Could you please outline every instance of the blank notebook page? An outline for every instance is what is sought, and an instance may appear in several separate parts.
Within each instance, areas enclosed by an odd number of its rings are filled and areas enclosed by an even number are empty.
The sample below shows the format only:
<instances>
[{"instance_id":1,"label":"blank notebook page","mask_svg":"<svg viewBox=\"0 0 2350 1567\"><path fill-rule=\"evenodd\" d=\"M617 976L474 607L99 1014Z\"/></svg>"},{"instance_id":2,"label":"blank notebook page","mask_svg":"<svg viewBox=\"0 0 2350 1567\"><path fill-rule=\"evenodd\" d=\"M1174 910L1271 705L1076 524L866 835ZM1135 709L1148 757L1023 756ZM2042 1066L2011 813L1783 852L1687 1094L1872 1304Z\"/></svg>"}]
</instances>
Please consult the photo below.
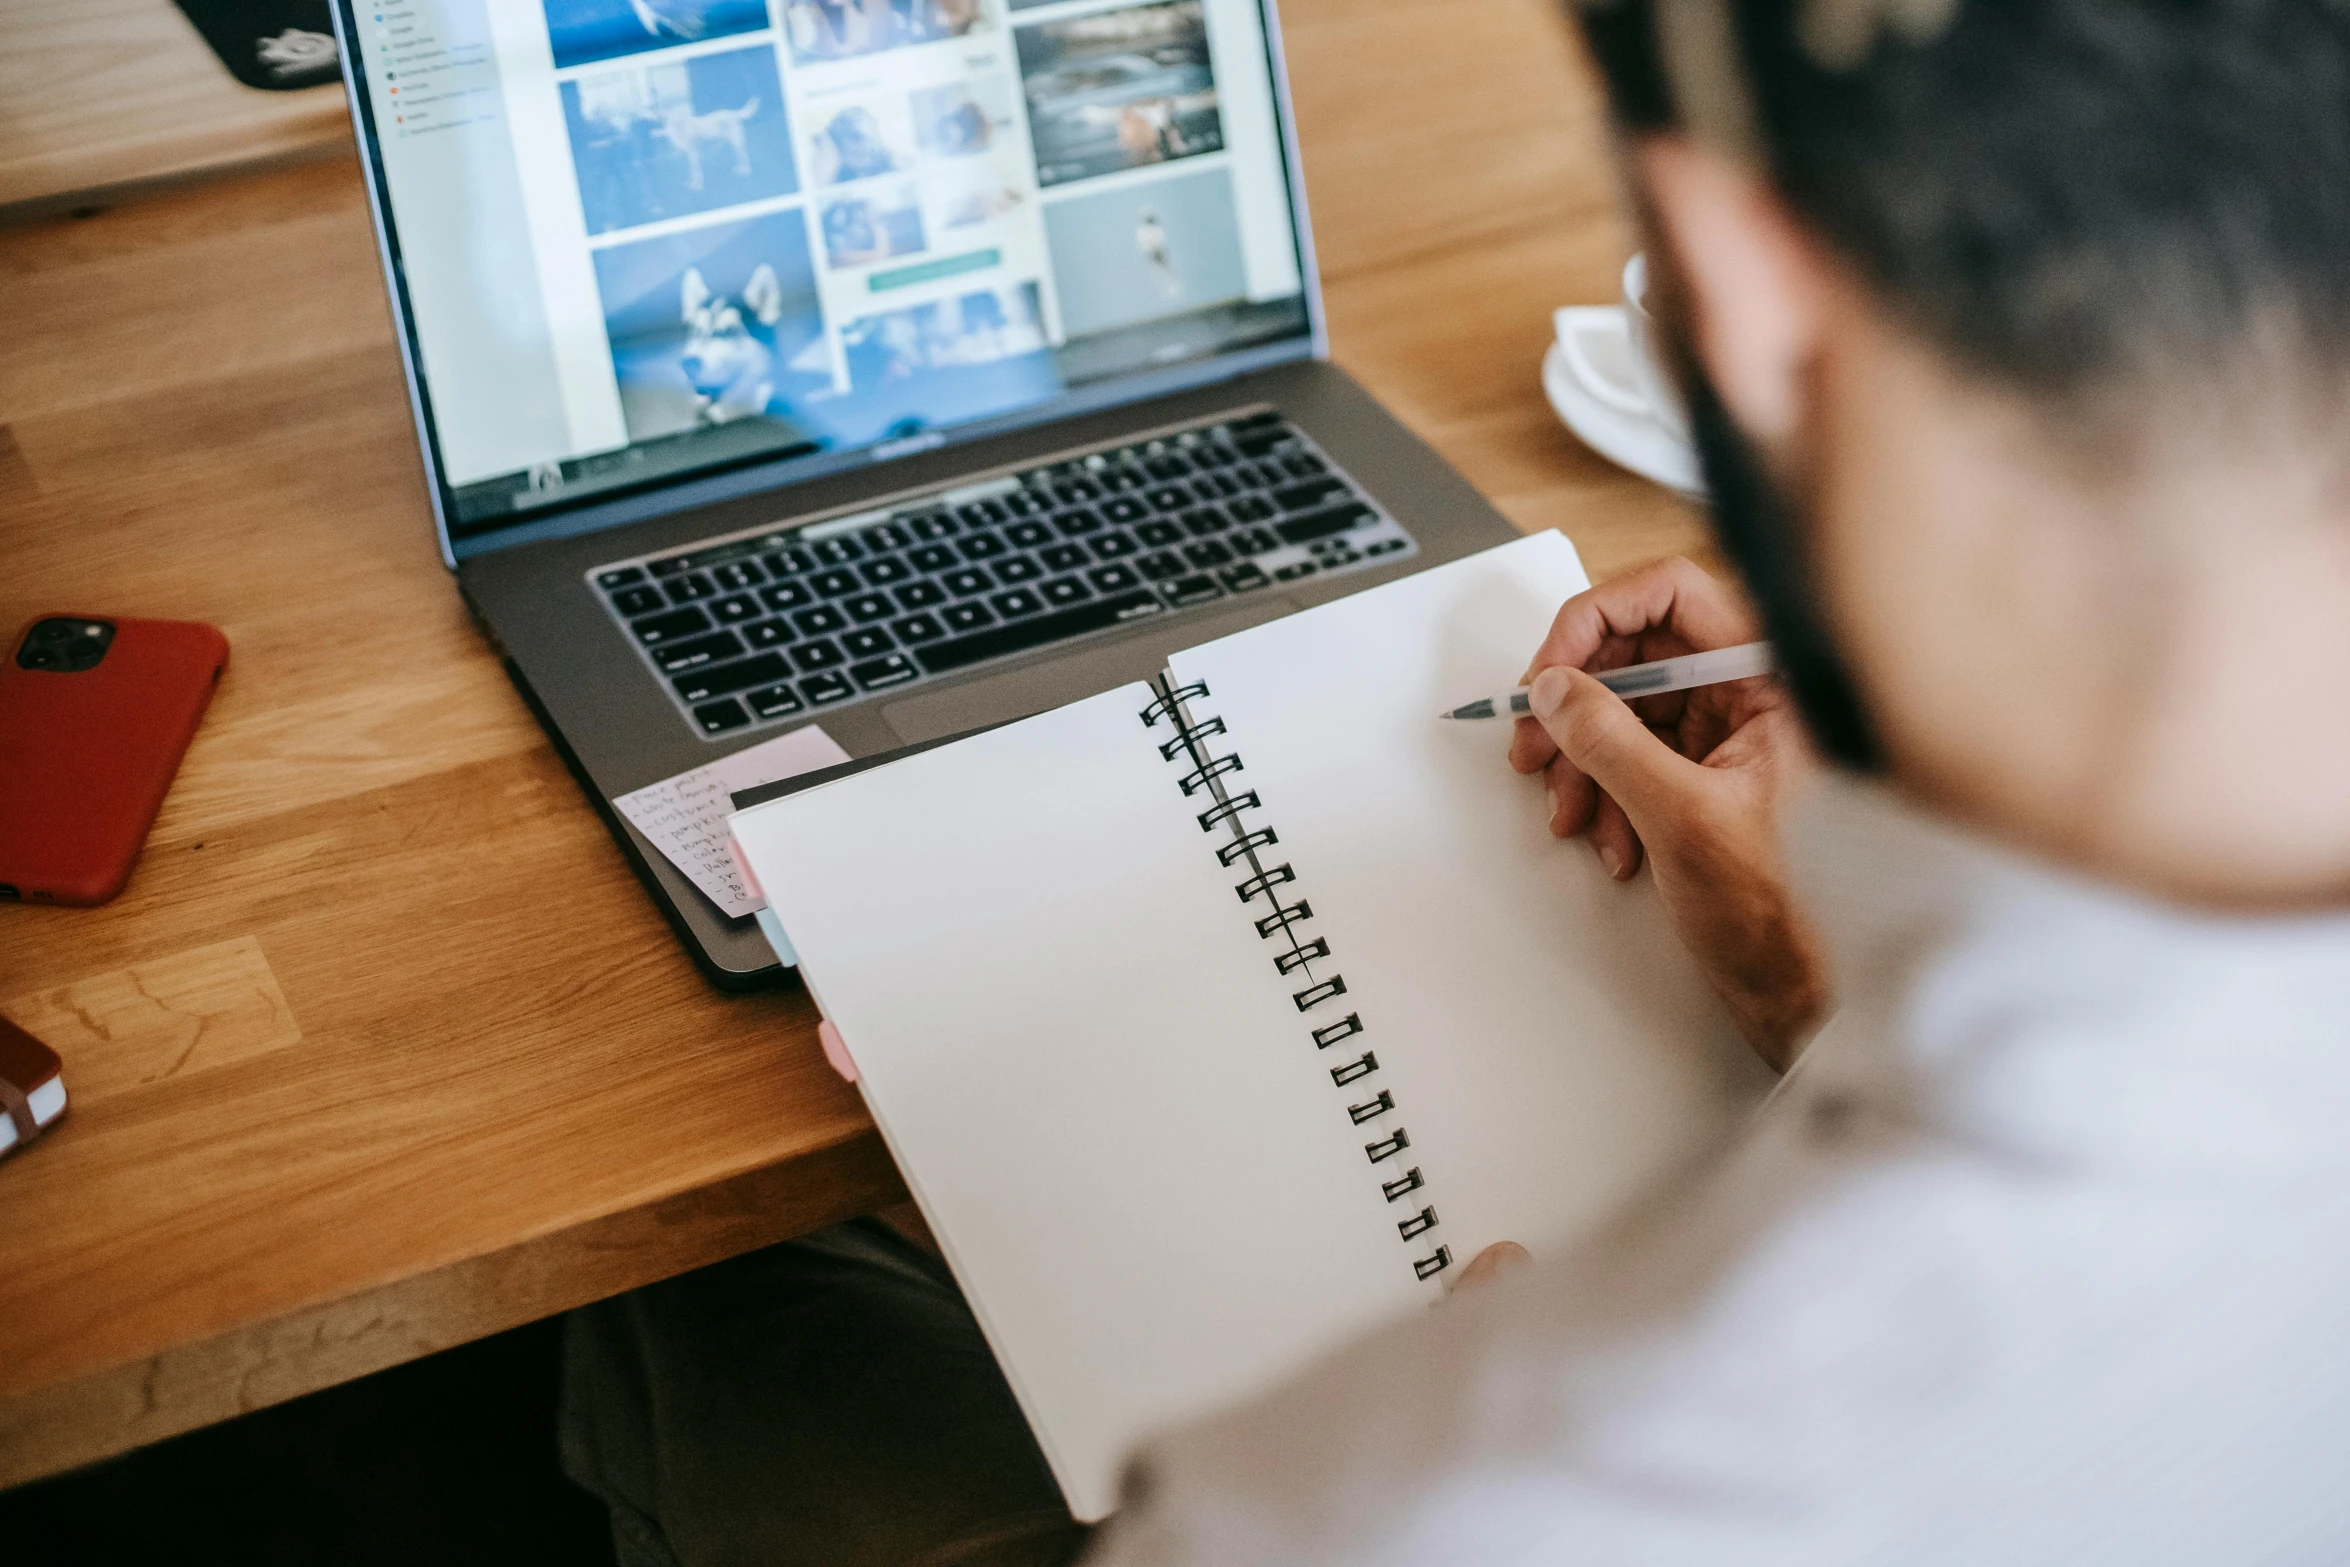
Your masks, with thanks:
<instances>
[{"instance_id":1,"label":"blank notebook page","mask_svg":"<svg viewBox=\"0 0 2350 1567\"><path fill-rule=\"evenodd\" d=\"M1091 1520L1109 1511L1123 1454L1146 1431L1240 1396L1423 1297L1326 1072L1299 1040L1299 1015L1215 853L1157 740L1138 717L1154 693L1136 685L737 815L734 831L801 955L804 975L858 1062L865 1099L987 1331L1076 1513Z\"/></svg>"},{"instance_id":2,"label":"blank notebook page","mask_svg":"<svg viewBox=\"0 0 2350 1567\"><path fill-rule=\"evenodd\" d=\"M1440 1224L1430 1235L1463 1262L1494 1240L1518 1240L1540 1254L1564 1246L1715 1137L1766 1078L1671 930L1646 872L1629 885L1609 880L1586 842L1553 840L1543 782L1514 774L1505 760L1508 724L1438 721L1437 712L1514 686L1562 603L1588 584L1570 543L1548 532L1182 653L1169 662L1178 682L1208 685L1191 714L1224 718L1229 732L1210 743L1244 763L1231 782L1263 798L1251 821L1280 833L1268 856L1294 866L1296 896L1308 899L1363 1029L1398 1109L1377 1124L1406 1127Z\"/></svg>"}]
</instances>

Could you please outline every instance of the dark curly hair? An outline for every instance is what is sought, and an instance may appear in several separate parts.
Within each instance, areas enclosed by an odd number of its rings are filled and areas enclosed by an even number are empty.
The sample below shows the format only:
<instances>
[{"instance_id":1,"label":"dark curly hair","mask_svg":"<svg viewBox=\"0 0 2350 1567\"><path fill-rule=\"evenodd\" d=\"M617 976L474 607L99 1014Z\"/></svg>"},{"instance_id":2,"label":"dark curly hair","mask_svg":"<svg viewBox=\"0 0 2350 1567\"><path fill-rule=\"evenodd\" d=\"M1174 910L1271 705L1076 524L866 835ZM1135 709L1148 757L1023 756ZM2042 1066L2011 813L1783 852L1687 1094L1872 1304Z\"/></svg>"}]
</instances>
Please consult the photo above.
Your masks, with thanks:
<instances>
[{"instance_id":1,"label":"dark curly hair","mask_svg":"<svg viewBox=\"0 0 2350 1567\"><path fill-rule=\"evenodd\" d=\"M1896 317L1972 370L2060 403L2144 386L2152 378L2252 358L2332 382L2350 359L2350 0L1944 0L1929 27L1867 26L1870 0L1587 0L1572 8L1606 80L1617 123L1632 134L1683 127L1692 89L1685 42L1660 50L1660 31L1687 25L1666 7L1712 8L1714 28L1735 41L1734 84L1753 153L1794 211L1866 279ZM1841 4L1864 19L1852 60L1821 61L1818 12ZM1875 0L1874 9L1896 16L1922 6Z\"/></svg>"}]
</instances>

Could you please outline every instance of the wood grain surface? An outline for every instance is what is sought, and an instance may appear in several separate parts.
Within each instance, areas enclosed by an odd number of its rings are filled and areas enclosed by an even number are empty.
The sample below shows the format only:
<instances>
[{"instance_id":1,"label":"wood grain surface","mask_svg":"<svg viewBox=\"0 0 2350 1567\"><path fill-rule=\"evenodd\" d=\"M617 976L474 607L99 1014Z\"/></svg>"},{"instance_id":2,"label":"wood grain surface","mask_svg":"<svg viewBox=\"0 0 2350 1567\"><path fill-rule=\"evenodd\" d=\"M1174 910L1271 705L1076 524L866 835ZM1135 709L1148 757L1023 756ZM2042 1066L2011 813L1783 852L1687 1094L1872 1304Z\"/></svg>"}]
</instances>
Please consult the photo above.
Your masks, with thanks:
<instances>
[{"instance_id":1,"label":"wood grain surface","mask_svg":"<svg viewBox=\"0 0 2350 1567\"><path fill-rule=\"evenodd\" d=\"M0 1167L0 1485L58 1470L897 1201L902 1191L856 1098L824 1065L803 991L730 1000L699 981L474 630L436 556L356 166L342 158L165 193L94 216L0 226L0 623L65 610L212 620L230 636L233 664L124 897L100 910L0 907L0 1005L59 1046L76 1103L56 1132ZM1525 528L1563 527L1597 576L1702 542L1700 519L1680 502L1592 456L1554 421L1537 380L1554 304L1608 299L1628 245L1591 84L1545 0L1294 0L1284 15L1336 356Z\"/></svg>"},{"instance_id":2,"label":"wood grain surface","mask_svg":"<svg viewBox=\"0 0 2350 1567\"><path fill-rule=\"evenodd\" d=\"M170 0L7 0L0 4L0 207L88 200L91 193L348 148L352 132L340 84L267 92L238 83Z\"/></svg>"}]
</instances>

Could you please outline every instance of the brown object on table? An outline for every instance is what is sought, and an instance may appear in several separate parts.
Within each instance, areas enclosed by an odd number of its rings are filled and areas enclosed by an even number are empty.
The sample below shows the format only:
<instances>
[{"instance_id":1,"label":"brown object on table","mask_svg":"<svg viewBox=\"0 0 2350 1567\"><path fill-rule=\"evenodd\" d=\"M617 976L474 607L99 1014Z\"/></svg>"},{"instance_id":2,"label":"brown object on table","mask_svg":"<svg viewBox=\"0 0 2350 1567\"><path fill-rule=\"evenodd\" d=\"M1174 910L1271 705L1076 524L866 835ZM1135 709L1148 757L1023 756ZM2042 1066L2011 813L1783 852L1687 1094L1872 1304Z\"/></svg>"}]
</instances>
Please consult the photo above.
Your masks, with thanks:
<instances>
[{"instance_id":1,"label":"brown object on table","mask_svg":"<svg viewBox=\"0 0 2350 1567\"><path fill-rule=\"evenodd\" d=\"M0 207L77 205L110 190L348 149L353 132L340 82L289 92L260 91L238 83L171 0L8 0L0 6Z\"/></svg>"},{"instance_id":2,"label":"brown object on table","mask_svg":"<svg viewBox=\"0 0 2350 1567\"><path fill-rule=\"evenodd\" d=\"M475 631L436 555L359 177L339 160L164 195L101 217L0 227L1 624L55 600L218 622L240 650L125 897L102 910L0 908L0 1008L59 1048L77 1107L33 1158L0 1170L0 1485L59 1470L903 1200L903 1191L853 1092L825 1066L804 992L726 999L701 983ZM1597 578L1704 540L1688 506L1590 454L1556 423L1538 384L1554 304L1610 298L1631 237L1619 213L1594 89L1544 0L1367 0L1291 0L1284 15L1336 355L1526 529L1563 527Z\"/></svg>"}]
</instances>

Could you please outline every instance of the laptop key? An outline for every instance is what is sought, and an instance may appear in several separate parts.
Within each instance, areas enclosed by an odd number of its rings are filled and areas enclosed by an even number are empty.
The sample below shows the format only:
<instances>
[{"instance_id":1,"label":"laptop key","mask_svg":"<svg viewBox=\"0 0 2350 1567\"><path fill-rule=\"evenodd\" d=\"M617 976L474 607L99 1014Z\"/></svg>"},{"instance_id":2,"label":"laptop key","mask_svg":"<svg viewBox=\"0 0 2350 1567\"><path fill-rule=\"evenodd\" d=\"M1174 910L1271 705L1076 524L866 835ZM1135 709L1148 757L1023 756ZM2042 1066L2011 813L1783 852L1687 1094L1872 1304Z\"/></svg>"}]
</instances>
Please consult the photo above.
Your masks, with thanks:
<instances>
[{"instance_id":1,"label":"laptop key","mask_svg":"<svg viewBox=\"0 0 2350 1567\"><path fill-rule=\"evenodd\" d=\"M1003 530L1005 537L1014 545L1021 548L1033 548L1051 543L1053 536L1052 530L1044 523L1033 521L1026 521L1013 524Z\"/></svg>"},{"instance_id":2,"label":"laptop key","mask_svg":"<svg viewBox=\"0 0 2350 1567\"><path fill-rule=\"evenodd\" d=\"M985 591L994 586L993 579L985 572L972 568L962 568L945 574L941 580L946 589L959 596L965 596Z\"/></svg>"},{"instance_id":3,"label":"laptop key","mask_svg":"<svg viewBox=\"0 0 2350 1567\"><path fill-rule=\"evenodd\" d=\"M895 590L894 597L901 607L908 610L927 608L943 601L946 596L945 589L938 583L926 580L917 580Z\"/></svg>"},{"instance_id":4,"label":"laptop key","mask_svg":"<svg viewBox=\"0 0 2350 1567\"><path fill-rule=\"evenodd\" d=\"M1203 573L1184 577L1163 585L1160 591L1172 608L1183 608L1209 601L1222 596L1224 591L1212 577Z\"/></svg>"},{"instance_id":5,"label":"laptop key","mask_svg":"<svg viewBox=\"0 0 2350 1567\"><path fill-rule=\"evenodd\" d=\"M716 594L715 586L702 574L689 572L670 579L665 585L665 590L672 602L680 605L712 597Z\"/></svg>"},{"instance_id":6,"label":"laptop key","mask_svg":"<svg viewBox=\"0 0 2350 1567\"><path fill-rule=\"evenodd\" d=\"M1261 528L1253 528L1233 535L1230 541L1233 548L1242 553L1251 555L1268 553L1281 547L1281 541L1272 531Z\"/></svg>"},{"instance_id":7,"label":"laptop key","mask_svg":"<svg viewBox=\"0 0 2350 1567\"><path fill-rule=\"evenodd\" d=\"M1059 513L1054 519L1054 525L1064 536L1075 537L1096 531L1104 525L1100 515L1090 509L1081 507Z\"/></svg>"},{"instance_id":8,"label":"laptop key","mask_svg":"<svg viewBox=\"0 0 2350 1567\"><path fill-rule=\"evenodd\" d=\"M1122 531L1104 534L1089 541L1089 545L1096 557L1105 561L1136 553L1139 547L1132 535Z\"/></svg>"},{"instance_id":9,"label":"laptop key","mask_svg":"<svg viewBox=\"0 0 2350 1567\"><path fill-rule=\"evenodd\" d=\"M1292 485L1274 492L1273 500L1285 511L1298 512L1318 508L1347 493L1347 487L1343 481L1333 478L1325 478L1302 484Z\"/></svg>"},{"instance_id":10,"label":"laptop key","mask_svg":"<svg viewBox=\"0 0 2350 1567\"><path fill-rule=\"evenodd\" d=\"M1255 590L1269 585L1271 580L1252 562L1245 561L1217 573L1218 579L1229 591L1237 593Z\"/></svg>"},{"instance_id":11,"label":"laptop key","mask_svg":"<svg viewBox=\"0 0 2350 1567\"><path fill-rule=\"evenodd\" d=\"M1205 569L1212 568L1229 563L1233 558L1231 551L1218 541L1210 539L1189 544L1183 550L1184 555L1194 566Z\"/></svg>"},{"instance_id":12,"label":"laptop key","mask_svg":"<svg viewBox=\"0 0 2350 1567\"><path fill-rule=\"evenodd\" d=\"M788 623L780 619L771 619L757 622L741 628L741 633L749 646L755 649L764 649L784 645L793 639L794 633Z\"/></svg>"},{"instance_id":13,"label":"laptop key","mask_svg":"<svg viewBox=\"0 0 2350 1567\"><path fill-rule=\"evenodd\" d=\"M1181 542L1184 535L1181 526L1169 520L1157 520L1136 528L1135 533L1145 546L1161 548Z\"/></svg>"},{"instance_id":14,"label":"laptop key","mask_svg":"<svg viewBox=\"0 0 2350 1567\"><path fill-rule=\"evenodd\" d=\"M799 612L792 616L793 622L804 635L814 636L838 631L848 623L838 607L830 605L819 605Z\"/></svg>"},{"instance_id":15,"label":"laptop key","mask_svg":"<svg viewBox=\"0 0 2350 1567\"><path fill-rule=\"evenodd\" d=\"M815 573L809 580L811 586L824 597L831 598L858 591L863 585L854 572L839 567Z\"/></svg>"},{"instance_id":16,"label":"laptop key","mask_svg":"<svg viewBox=\"0 0 2350 1567\"><path fill-rule=\"evenodd\" d=\"M792 659L803 672L811 672L839 665L845 661L846 655L836 643L825 637L798 645L790 650Z\"/></svg>"},{"instance_id":17,"label":"laptop key","mask_svg":"<svg viewBox=\"0 0 2350 1567\"><path fill-rule=\"evenodd\" d=\"M1193 505L1195 501L1189 492L1179 487L1167 486L1152 491L1147 498L1155 509L1165 512L1181 511Z\"/></svg>"},{"instance_id":18,"label":"laptop key","mask_svg":"<svg viewBox=\"0 0 2350 1567\"><path fill-rule=\"evenodd\" d=\"M956 547L966 559L975 561L1003 553L1007 547L1003 538L991 530L975 530L966 534L958 543Z\"/></svg>"},{"instance_id":19,"label":"laptop key","mask_svg":"<svg viewBox=\"0 0 2350 1567\"><path fill-rule=\"evenodd\" d=\"M893 650L896 645L888 633L877 627L861 627L843 635L840 640L850 658L869 658Z\"/></svg>"},{"instance_id":20,"label":"laptop key","mask_svg":"<svg viewBox=\"0 0 2350 1567\"><path fill-rule=\"evenodd\" d=\"M1023 587L993 595L989 601L1005 619L1015 619L1036 613L1044 607L1042 599L1035 591Z\"/></svg>"},{"instance_id":21,"label":"laptop key","mask_svg":"<svg viewBox=\"0 0 2350 1567\"><path fill-rule=\"evenodd\" d=\"M937 572L953 568L958 564L959 558L950 548L938 545L927 545L911 551L908 558L915 567L925 572Z\"/></svg>"},{"instance_id":22,"label":"laptop key","mask_svg":"<svg viewBox=\"0 0 2350 1567\"><path fill-rule=\"evenodd\" d=\"M762 589L758 596L770 611L782 612L808 605L814 601L814 591L803 581L785 581Z\"/></svg>"},{"instance_id":23,"label":"laptop key","mask_svg":"<svg viewBox=\"0 0 2350 1567\"><path fill-rule=\"evenodd\" d=\"M641 586L627 587L614 594L611 601L614 608L624 616L642 615L662 609L667 603L665 596L656 588Z\"/></svg>"},{"instance_id":24,"label":"laptop key","mask_svg":"<svg viewBox=\"0 0 2350 1567\"><path fill-rule=\"evenodd\" d=\"M1082 601L1092 596L1090 590L1078 579L1070 577L1053 579L1042 584L1041 593L1049 604L1059 607Z\"/></svg>"},{"instance_id":25,"label":"laptop key","mask_svg":"<svg viewBox=\"0 0 2350 1567\"><path fill-rule=\"evenodd\" d=\"M897 612L895 604L885 595L878 593L867 593L845 600L844 606L852 618L859 622L867 622L885 618Z\"/></svg>"},{"instance_id":26,"label":"laptop key","mask_svg":"<svg viewBox=\"0 0 2350 1567\"><path fill-rule=\"evenodd\" d=\"M881 689L917 679L919 672L913 663L903 654L892 653L886 656L853 665L849 672L867 690Z\"/></svg>"},{"instance_id":27,"label":"laptop key","mask_svg":"<svg viewBox=\"0 0 2350 1567\"><path fill-rule=\"evenodd\" d=\"M957 515L963 521L974 526L980 526L1003 521L1009 514L1004 507L991 500L982 500L966 504L958 509Z\"/></svg>"},{"instance_id":28,"label":"laptop key","mask_svg":"<svg viewBox=\"0 0 2350 1567\"><path fill-rule=\"evenodd\" d=\"M732 632L723 631L706 637L655 646L651 651L655 661L666 673L676 674L737 656L744 651L743 642Z\"/></svg>"},{"instance_id":29,"label":"laptop key","mask_svg":"<svg viewBox=\"0 0 2350 1567\"><path fill-rule=\"evenodd\" d=\"M1203 536L1228 529L1231 525L1230 519L1215 507L1207 507L1185 513L1182 518L1183 525L1193 534Z\"/></svg>"},{"instance_id":30,"label":"laptop key","mask_svg":"<svg viewBox=\"0 0 2350 1567\"><path fill-rule=\"evenodd\" d=\"M1277 514L1277 509L1271 501L1260 495L1243 495L1231 501L1227 507L1228 514L1241 523L1256 523Z\"/></svg>"},{"instance_id":31,"label":"laptop key","mask_svg":"<svg viewBox=\"0 0 2350 1567\"><path fill-rule=\"evenodd\" d=\"M1286 519L1276 525L1276 530L1286 543L1297 544L1328 537L1377 520L1377 513L1361 502L1349 502L1329 509Z\"/></svg>"},{"instance_id":32,"label":"laptop key","mask_svg":"<svg viewBox=\"0 0 2350 1567\"><path fill-rule=\"evenodd\" d=\"M907 580L912 574L912 569L903 558L891 555L870 560L859 568L861 575L869 585L879 587Z\"/></svg>"},{"instance_id":33,"label":"laptop key","mask_svg":"<svg viewBox=\"0 0 2350 1567\"><path fill-rule=\"evenodd\" d=\"M810 547L810 552L818 562L828 566L840 566L859 559L865 552L853 538L836 536L814 542Z\"/></svg>"},{"instance_id":34,"label":"laptop key","mask_svg":"<svg viewBox=\"0 0 2350 1567\"><path fill-rule=\"evenodd\" d=\"M1130 620L1166 612L1158 597L1145 590L1103 599L918 648L914 655L926 672L934 675L1010 654L1044 646L1076 636L1117 626Z\"/></svg>"},{"instance_id":35,"label":"laptop key","mask_svg":"<svg viewBox=\"0 0 2350 1567\"><path fill-rule=\"evenodd\" d=\"M631 629L639 641L649 646L670 642L710 630L713 623L701 609L687 607L632 622Z\"/></svg>"},{"instance_id":36,"label":"laptop key","mask_svg":"<svg viewBox=\"0 0 2350 1567\"><path fill-rule=\"evenodd\" d=\"M748 724L751 720L740 702L729 698L693 708L696 724L704 734L721 734Z\"/></svg>"},{"instance_id":37,"label":"laptop key","mask_svg":"<svg viewBox=\"0 0 2350 1567\"><path fill-rule=\"evenodd\" d=\"M788 683L779 683L745 693L743 699L760 719L774 719L802 711L805 705L798 693Z\"/></svg>"},{"instance_id":38,"label":"laptop key","mask_svg":"<svg viewBox=\"0 0 2350 1567\"><path fill-rule=\"evenodd\" d=\"M1091 558L1086 550L1075 545L1061 544L1049 547L1041 552L1041 560L1048 570L1058 572L1081 569Z\"/></svg>"},{"instance_id":39,"label":"laptop key","mask_svg":"<svg viewBox=\"0 0 2350 1567\"><path fill-rule=\"evenodd\" d=\"M1135 587L1140 581L1139 574L1128 566L1120 564L1097 567L1087 573L1088 579L1098 591L1106 593L1121 592Z\"/></svg>"},{"instance_id":40,"label":"laptop key","mask_svg":"<svg viewBox=\"0 0 2350 1567\"><path fill-rule=\"evenodd\" d=\"M596 579L597 585L608 592L641 583L645 580L645 573L642 568L632 566L613 569L600 573Z\"/></svg>"},{"instance_id":41,"label":"laptop key","mask_svg":"<svg viewBox=\"0 0 2350 1567\"><path fill-rule=\"evenodd\" d=\"M1128 496L1121 495L1104 502L1101 508L1103 515L1113 522L1128 523L1138 521L1150 515L1150 508L1141 501Z\"/></svg>"},{"instance_id":42,"label":"laptop key","mask_svg":"<svg viewBox=\"0 0 2350 1567\"><path fill-rule=\"evenodd\" d=\"M945 628L936 617L926 613L913 615L892 623L892 629L901 641L911 644L934 640L946 634Z\"/></svg>"},{"instance_id":43,"label":"laptop key","mask_svg":"<svg viewBox=\"0 0 2350 1567\"><path fill-rule=\"evenodd\" d=\"M758 618L762 612L758 604L747 594L738 594L716 600L709 606L712 613L720 623L734 625Z\"/></svg>"},{"instance_id":44,"label":"laptop key","mask_svg":"<svg viewBox=\"0 0 2350 1567\"><path fill-rule=\"evenodd\" d=\"M798 685L802 695L810 702L820 705L845 699L855 695L855 688L845 675L837 671L827 671L802 680Z\"/></svg>"},{"instance_id":45,"label":"laptop key","mask_svg":"<svg viewBox=\"0 0 2350 1567\"><path fill-rule=\"evenodd\" d=\"M790 670L781 654L769 652L742 661L678 676L672 682L680 697L690 704L700 702L778 680L787 676Z\"/></svg>"},{"instance_id":46,"label":"laptop key","mask_svg":"<svg viewBox=\"0 0 2350 1567\"><path fill-rule=\"evenodd\" d=\"M971 631L994 624L994 617L984 605L972 601L948 606L944 612L944 618L949 628L955 631Z\"/></svg>"},{"instance_id":47,"label":"laptop key","mask_svg":"<svg viewBox=\"0 0 2350 1567\"><path fill-rule=\"evenodd\" d=\"M1169 551L1161 551L1142 558L1137 564L1142 574L1154 580L1161 580L1183 574L1188 569L1180 557Z\"/></svg>"},{"instance_id":48,"label":"laptop key","mask_svg":"<svg viewBox=\"0 0 2350 1567\"><path fill-rule=\"evenodd\" d=\"M911 540L905 524L896 521L875 526L864 531L862 537L868 550L876 553L900 550L906 547Z\"/></svg>"},{"instance_id":49,"label":"laptop key","mask_svg":"<svg viewBox=\"0 0 2350 1567\"><path fill-rule=\"evenodd\" d=\"M997 580L1008 586L1033 580L1043 574L1043 568L1032 556L1014 555L996 562L992 569Z\"/></svg>"},{"instance_id":50,"label":"laptop key","mask_svg":"<svg viewBox=\"0 0 2350 1567\"><path fill-rule=\"evenodd\" d=\"M757 586L766 580L765 574L754 561L745 560L727 563L713 568L710 574L713 580L722 590L739 591Z\"/></svg>"}]
</instances>

